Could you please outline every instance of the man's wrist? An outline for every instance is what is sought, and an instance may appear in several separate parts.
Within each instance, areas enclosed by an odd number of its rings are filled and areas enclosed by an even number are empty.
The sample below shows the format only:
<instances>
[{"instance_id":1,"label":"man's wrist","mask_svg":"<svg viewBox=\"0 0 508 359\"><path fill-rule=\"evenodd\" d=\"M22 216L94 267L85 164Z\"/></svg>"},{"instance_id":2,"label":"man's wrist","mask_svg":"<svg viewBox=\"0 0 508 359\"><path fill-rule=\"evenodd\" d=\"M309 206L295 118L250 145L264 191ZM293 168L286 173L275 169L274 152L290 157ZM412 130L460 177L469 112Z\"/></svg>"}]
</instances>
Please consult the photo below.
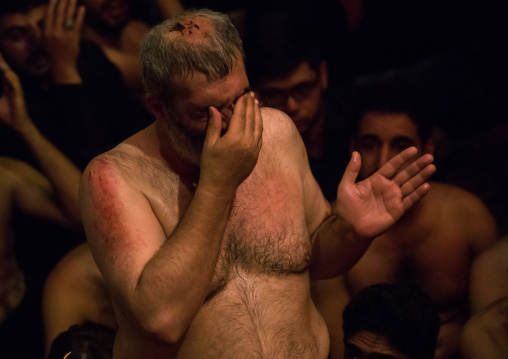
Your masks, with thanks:
<instances>
[{"instance_id":1,"label":"man's wrist","mask_svg":"<svg viewBox=\"0 0 508 359\"><path fill-rule=\"evenodd\" d=\"M215 203L221 203L225 205L231 204L234 200L236 192L236 189L226 188L227 187L221 188L216 187L198 184L196 188L195 196L200 196Z\"/></svg>"}]
</instances>

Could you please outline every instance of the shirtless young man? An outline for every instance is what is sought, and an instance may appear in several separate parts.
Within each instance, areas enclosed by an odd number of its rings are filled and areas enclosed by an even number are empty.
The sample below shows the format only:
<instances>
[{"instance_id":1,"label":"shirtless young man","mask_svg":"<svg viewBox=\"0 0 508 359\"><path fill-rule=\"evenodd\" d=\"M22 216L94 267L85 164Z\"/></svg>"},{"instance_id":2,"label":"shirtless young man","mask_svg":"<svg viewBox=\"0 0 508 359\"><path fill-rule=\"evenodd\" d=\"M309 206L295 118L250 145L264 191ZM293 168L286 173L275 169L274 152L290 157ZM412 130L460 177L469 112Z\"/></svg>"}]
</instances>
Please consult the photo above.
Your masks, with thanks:
<instances>
[{"instance_id":1,"label":"shirtless young man","mask_svg":"<svg viewBox=\"0 0 508 359\"><path fill-rule=\"evenodd\" d=\"M315 283L317 303L325 318L337 318L328 320L333 342L341 337L340 313L351 295L372 284L385 282L392 283L415 283L424 290L438 308L441 319L441 327L435 358L450 358L457 354L460 329L469 316L468 301L469 276L471 265L475 257L496 241L497 236L495 220L486 207L475 195L448 184L432 182L430 192L385 233L376 239L363 256L343 277L327 282ZM364 101L364 111L358 111L358 121L354 138L354 147L362 155L362 166L358 178L366 178L407 147L416 146L420 153L433 153L434 147L429 130L406 105L383 103L379 99L371 103ZM341 358L341 343L331 358Z\"/></svg>"},{"instance_id":2,"label":"shirtless young man","mask_svg":"<svg viewBox=\"0 0 508 359\"><path fill-rule=\"evenodd\" d=\"M416 153L415 147L403 152L365 181L355 184L361 158L355 153L339 187L337 205L332 209L321 193L309 169L303 143L292 121L280 111L259 108L249 86L244 66L241 40L226 15L199 10L187 13L154 28L145 40L141 55L149 102L156 114L155 123L93 160L83 174L80 195L84 225L91 250L111 294L119 328L114 349L114 358L236 358L240 357L289 358L325 358L329 355L327 327L311 300L309 278L334 276L349 268L362 254L375 236L387 229L414 203L429 190L424 182L435 170L432 156L425 155L406 167Z\"/></svg>"}]
</instances>

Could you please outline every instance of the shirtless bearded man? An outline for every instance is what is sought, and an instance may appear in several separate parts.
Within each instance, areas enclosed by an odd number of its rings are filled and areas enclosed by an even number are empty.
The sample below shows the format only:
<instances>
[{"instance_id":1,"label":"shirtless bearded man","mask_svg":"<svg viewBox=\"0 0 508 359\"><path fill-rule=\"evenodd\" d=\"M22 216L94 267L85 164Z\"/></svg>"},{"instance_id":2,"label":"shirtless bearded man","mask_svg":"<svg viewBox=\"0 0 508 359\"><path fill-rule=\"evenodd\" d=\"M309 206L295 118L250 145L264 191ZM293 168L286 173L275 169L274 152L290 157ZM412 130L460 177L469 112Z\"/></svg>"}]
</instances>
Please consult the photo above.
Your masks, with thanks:
<instances>
[{"instance_id":1,"label":"shirtless bearded man","mask_svg":"<svg viewBox=\"0 0 508 359\"><path fill-rule=\"evenodd\" d=\"M154 28L145 40L141 54L144 78L148 93L148 101L156 115L156 122L91 162L83 175L80 194L84 224L92 253L110 291L119 327L114 348L114 358L237 358L242 357L273 358L326 358L328 354L328 336L326 326L310 298L309 277L333 277L353 265L377 234L387 229L416 201L429 190L424 182L435 170L432 156L426 155L404 167L416 154L416 148L408 149L366 180L355 185L355 180L361 165L358 153L354 154L338 190L338 204L333 209L323 196L310 171L303 143L291 119L275 109L261 109L250 91L243 60L243 49L238 34L225 15L199 10L185 13Z\"/></svg>"}]
</instances>

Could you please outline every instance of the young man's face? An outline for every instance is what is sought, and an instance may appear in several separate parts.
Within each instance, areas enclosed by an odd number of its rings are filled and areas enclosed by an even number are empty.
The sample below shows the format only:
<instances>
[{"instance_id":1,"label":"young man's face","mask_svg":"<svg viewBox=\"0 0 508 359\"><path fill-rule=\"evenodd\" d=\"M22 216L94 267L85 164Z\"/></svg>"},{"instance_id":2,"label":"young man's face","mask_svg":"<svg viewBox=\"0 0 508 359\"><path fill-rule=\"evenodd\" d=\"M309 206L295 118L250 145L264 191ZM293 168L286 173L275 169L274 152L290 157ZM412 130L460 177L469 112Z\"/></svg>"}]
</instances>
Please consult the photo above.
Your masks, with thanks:
<instances>
[{"instance_id":1,"label":"young man's face","mask_svg":"<svg viewBox=\"0 0 508 359\"><path fill-rule=\"evenodd\" d=\"M322 63L318 71L313 70L307 62L303 62L290 73L287 77L278 79L262 81L259 86L255 90L263 106L276 108L284 112L291 117L300 133L303 135L317 122L323 102L323 94L327 87L327 70L325 61Z\"/></svg>"},{"instance_id":2,"label":"young man's face","mask_svg":"<svg viewBox=\"0 0 508 359\"><path fill-rule=\"evenodd\" d=\"M428 152L421 140L418 133L416 124L404 113L393 113L367 112L362 117L359 122L356 136L354 140L354 149L360 153L362 165L360 170L359 179L364 179L376 172L380 167L396 155L405 149L412 146L416 146L421 153L423 151Z\"/></svg>"},{"instance_id":3,"label":"young man's face","mask_svg":"<svg viewBox=\"0 0 508 359\"><path fill-rule=\"evenodd\" d=\"M381 335L366 331L361 331L352 335L345 344L344 359L410 359L410 358L391 345L387 338Z\"/></svg>"},{"instance_id":4,"label":"young man's face","mask_svg":"<svg viewBox=\"0 0 508 359\"><path fill-rule=\"evenodd\" d=\"M39 77L46 74L49 70L49 62L43 48L42 41L42 22L44 17L46 6L45 5L33 8L26 13L16 13L3 16L0 20L0 50L6 60L14 71L29 74L33 76Z\"/></svg>"}]
</instances>

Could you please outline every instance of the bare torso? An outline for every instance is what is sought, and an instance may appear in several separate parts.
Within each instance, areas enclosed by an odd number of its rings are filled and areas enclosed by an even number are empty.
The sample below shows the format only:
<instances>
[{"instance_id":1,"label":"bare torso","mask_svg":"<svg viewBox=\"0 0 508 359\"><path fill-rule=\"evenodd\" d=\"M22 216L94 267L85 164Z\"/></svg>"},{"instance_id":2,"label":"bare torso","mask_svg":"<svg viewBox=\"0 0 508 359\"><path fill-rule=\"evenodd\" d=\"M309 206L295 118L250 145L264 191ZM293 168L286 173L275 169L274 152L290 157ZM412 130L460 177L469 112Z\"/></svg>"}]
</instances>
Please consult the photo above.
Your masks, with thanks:
<instances>
[{"instance_id":1,"label":"bare torso","mask_svg":"<svg viewBox=\"0 0 508 359\"><path fill-rule=\"evenodd\" d=\"M432 189L426 197L387 232L374 241L362 259L346 274L346 285L352 295L361 289L372 284L381 282L402 283L406 282L418 284L426 292L436 305L442 321L436 358L446 358L456 351L459 332L469 315L468 298L469 270L475 255L495 240L495 225L481 204L469 194L457 188L438 183L432 183Z\"/></svg>"},{"instance_id":2,"label":"bare torso","mask_svg":"<svg viewBox=\"0 0 508 359\"><path fill-rule=\"evenodd\" d=\"M119 327L115 348L115 358L235 358L248 356L254 358L326 358L328 354L328 335L324 322L314 306L310 297L308 270L311 252L311 240L307 229L303 201L303 185L299 169L269 136L264 136L263 148L255 169L239 188L225 232L212 284L207 298L184 336L177 345L166 345L145 339L129 322L118 307L116 311ZM171 234L192 199L194 187L191 182L181 180L167 165L152 146L154 129L148 128L110 152L104 159L114 162L122 171L126 182L147 198L167 237Z\"/></svg>"}]
</instances>

